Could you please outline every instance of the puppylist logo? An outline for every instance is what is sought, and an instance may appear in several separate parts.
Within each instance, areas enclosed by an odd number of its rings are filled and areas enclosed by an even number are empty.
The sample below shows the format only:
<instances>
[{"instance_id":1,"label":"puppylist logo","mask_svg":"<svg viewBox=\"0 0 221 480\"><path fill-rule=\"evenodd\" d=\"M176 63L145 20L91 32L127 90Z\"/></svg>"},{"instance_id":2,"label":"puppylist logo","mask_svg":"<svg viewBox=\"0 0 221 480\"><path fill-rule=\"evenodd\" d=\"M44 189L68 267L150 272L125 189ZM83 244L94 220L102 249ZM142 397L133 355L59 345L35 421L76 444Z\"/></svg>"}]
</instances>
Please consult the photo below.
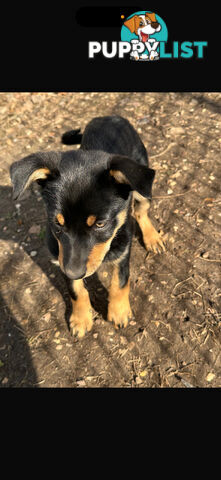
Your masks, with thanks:
<instances>
[{"instance_id":1,"label":"puppylist logo","mask_svg":"<svg viewBox=\"0 0 221 480\"><path fill-rule=\"evenodd\" d=\"M162 59L189 59L193 57L200 59L204 58L205 51L204 48L208 46L208 41L173 41L172 48L169 52L166 47L168 39L168 30L165 22L158 14L145 10L136 12L125 19L125 15L120 15L123 22L121 29L121 41L117 42L116 41L110 42L105 41L101 42L93 41L89 41L89 58L93 59L99 54L108 59L116 57L123 59L129 55L130 60L137 61L154 61Z\"/></svg>"}]
</instances>

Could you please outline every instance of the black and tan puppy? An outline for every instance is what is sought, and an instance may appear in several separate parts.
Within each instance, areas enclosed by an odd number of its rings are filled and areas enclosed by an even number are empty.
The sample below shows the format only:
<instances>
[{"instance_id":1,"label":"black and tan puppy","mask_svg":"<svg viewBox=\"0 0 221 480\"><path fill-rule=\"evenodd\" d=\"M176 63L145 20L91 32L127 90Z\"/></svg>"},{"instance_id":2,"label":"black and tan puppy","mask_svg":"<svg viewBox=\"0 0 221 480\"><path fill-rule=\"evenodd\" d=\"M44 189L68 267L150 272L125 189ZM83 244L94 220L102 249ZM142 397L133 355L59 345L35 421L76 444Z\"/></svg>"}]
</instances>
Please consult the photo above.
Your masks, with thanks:
<instances>
[{"instance_id":1,"label":"black and tan puppy","mask_svg":"<svg viewBox=\"0 0 221 480\"><path fill-rule=\"evenodd\" d=\"M66 144L82 144L78 150L42 152L32 154L13 164L10 171L14 192L14 199L17 199L32 182L36 181L42 186L42 194L48 214L48 249L58 259L60 267L71 283L71 295L73 310L70 320L70 326L72 333L81 337L92 328L92 310L88 294L83 279L93 274L104 261L114 262L113 276L109 293L108 318L117 327L125 327L131 317L131 310L129 300L129 264L132 236L132 211L142 231L144 243L147 249L152 249L156 252L165 248L162 239L153 227L147 214L155 171L148 167L148 159L146 150L138 134L127 120L118 116L107 116L93 119L87 126L83 134L78 129L64 134L61 141Z\"/></svg>"}]
</instances>

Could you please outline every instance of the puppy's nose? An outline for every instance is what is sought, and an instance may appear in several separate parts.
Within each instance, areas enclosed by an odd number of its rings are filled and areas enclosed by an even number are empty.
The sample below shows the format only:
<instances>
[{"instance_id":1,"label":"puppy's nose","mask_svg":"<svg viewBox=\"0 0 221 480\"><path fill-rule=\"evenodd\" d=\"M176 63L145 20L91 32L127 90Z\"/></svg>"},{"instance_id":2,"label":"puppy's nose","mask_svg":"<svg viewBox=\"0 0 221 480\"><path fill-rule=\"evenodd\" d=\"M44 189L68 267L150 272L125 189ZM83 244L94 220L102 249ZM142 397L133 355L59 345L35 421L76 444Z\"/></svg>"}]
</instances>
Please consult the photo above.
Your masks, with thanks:
<instances>
[{"instance_id":1,"label":"puppy's nose","mask_svg":"<svg viewBox=\"0 0 221 480\"><path fill-rule=\"evenodd\" d=\"M67 268L66 270L65 268L65 273L67 276L68 277L73 280L77 280L83 278L85 276L86 272L85 268L84 270L80 269L82 270L76 270L72 271L72 270Z\"/></svg>"},{"instance_id":2,"label":"puppy's nose","mask_svg":"<svg viewBox=\"0 0 221 480\"><path fill-rule=\"evenodd\" d=\"M152 28L156 29L159 25L159 23L157 22L152 22L151 24Z\"/></svg>"}]
</instances>

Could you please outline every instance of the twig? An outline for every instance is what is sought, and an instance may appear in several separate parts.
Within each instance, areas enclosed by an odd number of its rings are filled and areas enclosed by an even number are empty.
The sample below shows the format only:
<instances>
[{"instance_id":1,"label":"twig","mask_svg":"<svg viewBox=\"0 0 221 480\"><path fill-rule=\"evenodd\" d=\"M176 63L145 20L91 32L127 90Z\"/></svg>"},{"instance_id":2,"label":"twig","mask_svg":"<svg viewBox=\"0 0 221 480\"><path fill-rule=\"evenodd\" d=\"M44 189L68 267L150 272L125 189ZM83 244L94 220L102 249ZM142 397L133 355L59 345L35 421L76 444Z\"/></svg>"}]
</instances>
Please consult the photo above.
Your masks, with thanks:
<instances>
[{"instance_id":1,"label":"twig","mask_svg":"<svg viewBox=\"0 0 221 480\"><path fill-rule=\"evenodd\" d=\"M196 258L198 258L205 261L212 262L221 263L221 258L220 260L214 259L207 259L200 256L198 257Z\"/></svg>"},{"instance_id":2,"label":"twig","mask_svg":"<svg viewBox=\"0 0 221 480\"><path fill-rule=\"evenodd\" d=\"M171 148L177 144L174 142L172 142L165 150L157 154L151 156L151 158L155 158L164 154L165 153Z\"/></svg>"},{"instance_id":3,"label":"twig","mask_svg":"<svg viewBox=\"0 0 221 480\"><path fill-rule=\"evenodd\" d=\"M180 377L180 381L184 384L186 388L195 388L195 387L184 379Z\"/></svg>"},{"instance_id":4,"label":"twig","mask_svg":"<svg viewBox=\"0 0 221 480\"><path fill-rule=\"evenodd\" d=\"M192 277L191 276L186 279L180 282L176 283L174 287L173 288L172 292L171 293L171 297L174 298L178 296L179 295L173 295L174 290L180 285L190 280L192 280ZM182 293L187 293L185 292L184 292Z\"/></svg>"},{"instance_id":5,"label":"twig","mask_svg":"<svg viewBox=\"0 0 221 480\"><path fill-rule=\"evenodd\" d=\"M176 197L185 195L185 194L190 192L192 190L190 189L182 193L176 194L167 195L163 196L165 195L161 196L152 196L152 199L167 199Z\"/></svg>"}]
</instances>

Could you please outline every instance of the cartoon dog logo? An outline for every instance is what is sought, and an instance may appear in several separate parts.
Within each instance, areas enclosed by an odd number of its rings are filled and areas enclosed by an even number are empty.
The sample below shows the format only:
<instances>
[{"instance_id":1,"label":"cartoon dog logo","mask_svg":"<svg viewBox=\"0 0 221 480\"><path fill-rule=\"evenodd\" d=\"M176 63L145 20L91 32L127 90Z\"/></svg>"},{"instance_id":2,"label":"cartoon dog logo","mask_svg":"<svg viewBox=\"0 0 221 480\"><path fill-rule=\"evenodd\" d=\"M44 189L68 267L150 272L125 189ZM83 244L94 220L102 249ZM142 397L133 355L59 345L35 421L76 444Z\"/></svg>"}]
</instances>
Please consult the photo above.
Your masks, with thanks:
<instances>
[{"instance_id":1,"label":"cartoon dog logo","mask_svg":"<svg viewBox=\"0 0 221 480\"><path fill-rule=\"evenodd\" d=\"M160 31L161 30L161 26L157 20L155 13L149 13L147 12L144 14L135 15L125 21L124 24L133 34L137 35L138 39L130 40L134 47L130 55L131 60L139 60L143 61L148 60L159 60L159 55L156 49L160 43L153 38L149 38L149 36ZM148 53L143 52L147 49ZM139 56L139 52L143 51Z\"/></svg>"}]
</instances>

